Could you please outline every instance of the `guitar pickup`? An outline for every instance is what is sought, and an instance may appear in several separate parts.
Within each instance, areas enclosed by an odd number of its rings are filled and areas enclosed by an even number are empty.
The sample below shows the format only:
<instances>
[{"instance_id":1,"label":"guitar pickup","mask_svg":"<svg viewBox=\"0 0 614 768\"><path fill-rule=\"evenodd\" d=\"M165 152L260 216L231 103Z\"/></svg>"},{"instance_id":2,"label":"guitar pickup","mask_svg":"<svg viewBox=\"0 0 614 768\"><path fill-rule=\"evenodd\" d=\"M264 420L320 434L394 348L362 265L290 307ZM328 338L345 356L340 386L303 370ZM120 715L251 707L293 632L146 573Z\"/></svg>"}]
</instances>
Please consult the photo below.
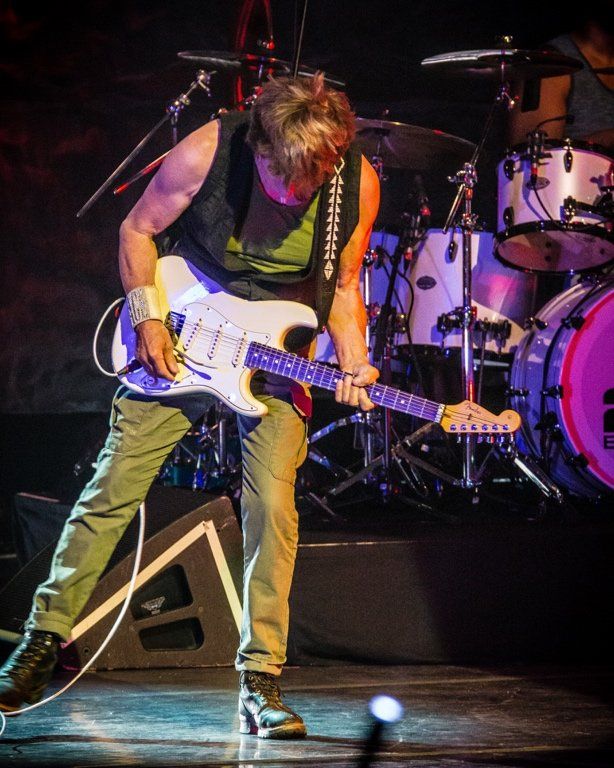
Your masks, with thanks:
<instances>
[{"instance_id":1,"label":"guitar pickup","mask_svg":"<svg viewBox=\"0 0 614 768\"><path fill-rule=\"evenodd\" d=\"M222 332L223 326L221 323L213 333L207 354L207 357L211 360L217 354L223 334Z\"/></svg>"},{"instance_id":2,"label":"guitar pickup","mask_svg":"<svg viewBox=\"0 0 614 768\"><path fill-rule=\"evenodd\" d=\"M248 344L248 335L244 332L242 337L237 344L235 352L232 358L232 365L235 367L243 363Z\"/></svg>"}]
</instances>

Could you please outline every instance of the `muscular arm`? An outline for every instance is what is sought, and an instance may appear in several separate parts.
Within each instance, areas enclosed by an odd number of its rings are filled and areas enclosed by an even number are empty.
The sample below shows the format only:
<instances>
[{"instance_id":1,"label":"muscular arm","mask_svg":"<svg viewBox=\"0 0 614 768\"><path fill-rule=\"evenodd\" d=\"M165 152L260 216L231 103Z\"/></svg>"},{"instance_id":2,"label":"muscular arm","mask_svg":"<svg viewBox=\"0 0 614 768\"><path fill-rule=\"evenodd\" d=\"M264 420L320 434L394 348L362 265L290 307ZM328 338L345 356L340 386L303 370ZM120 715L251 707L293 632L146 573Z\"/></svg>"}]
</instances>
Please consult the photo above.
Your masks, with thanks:
<instances>
[{"instance_id":1,"label":"muscular arm","mask_svg":"<svg viewBox=\"0 0 614 768\"><path fill-rule=\"evenodd\" d=\"M191 134L170 151L156 175L120 227L119 264L121 280L126 293L134 288L154 283L157 252L153 238L176 220L188 206L205 179L212 164L217 146L219 126L218 122L210 122ZM173 354L170 334L159 320L148 320L136 325L137 341L137 359L157 376L173 379L178 370Z\"/></svg>"},{"instance_id":2,"label":"muscular arm","mask_svg":"<svg viewBox=\"0 0 614 768\"><path fill-rule=\"evenodd\" d=\"M340 265L336 288L327 326L341 370L351 373L337 387L336 400L368 410L374 406L362 387L375 381L379 375L376 369L370 365L365 341L366 313L359 280L364 255L368 247L371 231L379 206L379 181L374 170L364 156L362 160L358 225L340 257Z\"/></svg>"}]
</instances>

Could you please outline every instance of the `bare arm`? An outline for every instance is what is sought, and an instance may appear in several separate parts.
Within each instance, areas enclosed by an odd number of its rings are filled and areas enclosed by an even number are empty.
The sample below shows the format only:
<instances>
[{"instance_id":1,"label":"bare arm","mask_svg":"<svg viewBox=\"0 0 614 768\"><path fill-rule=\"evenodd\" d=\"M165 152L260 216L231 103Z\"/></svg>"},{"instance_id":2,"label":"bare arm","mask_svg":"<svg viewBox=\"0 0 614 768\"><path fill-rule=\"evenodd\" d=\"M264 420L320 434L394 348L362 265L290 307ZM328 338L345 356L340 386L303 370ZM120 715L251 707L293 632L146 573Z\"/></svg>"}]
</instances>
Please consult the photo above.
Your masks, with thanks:
<instances>
[{"instance_id":1,"label":"bare arm","mask_svg":"<svg viewBox=\"0 0 614 768\"><path fill-rule=\"evenodd\" d=\"M207 124L192 133L171 150L159 170L120 227L119 266L122 283L126 293L137 287L154 284L157 252L153 238L176 220L183 211L187 208L208 174L214 158L218 140L219 123L215 121ZM146 320L136 326L137 338L137 359L154 375L172 380L178 371L169 333L159 320Z\"/></svg>"},{"instance_id":2,"label":"bare arm","mask_svg":"<svg viewBox=\"0 0 614 768\"><path fill-rule=\"evenodd\" d=\"M348 243L341 254L338 278L330 314L327 325L341 370L349 373L337 387L335 396L337 401L360 407L365 411L374 407L363 387L374 382L379 375L377 369L370 365L365 341L366 317L364 302L360 289L360 273L365 253L368 247L371 231L379 206L379 182L376 172L363 156L361 171L359 221Z\"/></svg>"},{"instance_id":3,"label":"bare arm","mask_svg":"<svg viewBox=\"0 0 614 768\"><path fill-rule=\"evenodd\" d=\"M522 99L510 114L508 130L508 144L512 146L523 143L526 139L528 133L536 129L542 121L567 114L567 101L571 86L571 76L565 76L542 79L540 85L540 100L536 109L524 112L520 111ZM542 127L550 138L563 138L566 124L564 119L548 123Z\"/></svg>"}]
</instances>

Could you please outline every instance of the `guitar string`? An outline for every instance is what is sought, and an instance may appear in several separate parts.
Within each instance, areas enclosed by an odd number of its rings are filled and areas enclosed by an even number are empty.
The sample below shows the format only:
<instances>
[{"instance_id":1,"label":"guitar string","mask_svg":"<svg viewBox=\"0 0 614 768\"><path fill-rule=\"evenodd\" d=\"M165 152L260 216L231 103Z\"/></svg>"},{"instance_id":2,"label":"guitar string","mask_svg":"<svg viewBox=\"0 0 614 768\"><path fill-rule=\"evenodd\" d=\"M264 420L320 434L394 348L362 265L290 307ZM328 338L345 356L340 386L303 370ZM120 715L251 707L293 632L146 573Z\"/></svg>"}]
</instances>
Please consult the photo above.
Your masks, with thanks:
<instances>
[{"instance_id":1,"label":"guitar string","mask_svg":"<svg viewBox=\"0 0 614 768\"><path fill-rule=\"evenodd\" d=\"M401 395L407 398L410 406L416 409L422 409L420 416L426 418L433 416L430 420L434 419L439 409L438 403L396 389L389 393L381 390L387 389L386 385L370 385L375 386L381 391L374 395L381 401L377 404L395 408L398 404L398 399ZM218 330L211 330L203 326L192 323L192 327L197 328L197 334L192 341L191 346L201 347L210 342L215 334L220 334L218 346L225 346L229 352L235 350L245 339L222 333ZM325 364L303 358L294 358L299 365L307 365L318 366L320 375L328 377L327 384L332 384L335 378L340 379L342 375L338 369L330 368ZM471 422L477 425L498 425L496 420L479 417L473 418L462 412L454 409L450 406L445 406L445 416ZM248 342L248 346L252 344L258 346L262 352L266 352L272 357L276 355L282 359L284 355L292 354L258 342ZM429 409L434 413L428 414Z\"/></svg>"},{"instance_id":2,"label":"guitar string","mask_svg":"<svg viewBox=\"0 0 614 768\"><path fill-rule=\"evenodd\" d=\"M300 371L301 380L325 387L335 384L343 378L343 373L338 369L330 367L323 363L305 358L301 358L274 347L269 347L259 342L248 342L254 345L253 352L265 353L272 358L278 357L278 371L273 371L283 375L283 370L279 370L279 364L286 362L294 366L305 366L313 368L318 381L307 375L308 371ZM379 392L373 393L376 398L381 399L381 403L392 407L399 406L399 398L404 398L410 406L416 409L422 409L422 413L436 416L440 406L436 402L396 389L391 392L386 392L387 386L380 384L373 384ZM202 342L206 344L212 334L202 328L191 346L202 347ZM238 344L232 343L233 352ZM235 336L230 338L238 341ZM220 344L224 343L220 339Z\"/></svg>"},{"instance_id":3,"label":"guitar string","mask_svg":"<svg viewBox=\"0 0 614 768\"><path fill-rule=\"evenodd\" d=\"M219 335L217 347L224 347L229 353L247 341L247 347L252 344L261 346L262 351L268 352L272 355L283 355L292 354L267 345L260 342L250 342L245 338L222 332L218 329L211 329L193 322L184 322L182 330L186 328L197 330L191 346L211 345L214 335ZM374 384L380 391L381 395L381 400L379 404L390 407L394 407L398 405L399 392L407 398L412 408L423 408L424 418L428 409L435 410L434 417L439 408L438 403L395 389L394 393L381 392L382 388L387 389L386 385ZM497 420L480 417L472 419L468 415L449 406L445 406L444 416L465 421L470 421L477 425L497 425ZM318 361L311 361L305 358L297 358L296 362L300 365L304 363L319 366L320 375L329 377L328 384L332 384L335 378L343 378L338 369L330 367ZM379 394L374 395L380 399Z\"/></svg>"}]
</instances>

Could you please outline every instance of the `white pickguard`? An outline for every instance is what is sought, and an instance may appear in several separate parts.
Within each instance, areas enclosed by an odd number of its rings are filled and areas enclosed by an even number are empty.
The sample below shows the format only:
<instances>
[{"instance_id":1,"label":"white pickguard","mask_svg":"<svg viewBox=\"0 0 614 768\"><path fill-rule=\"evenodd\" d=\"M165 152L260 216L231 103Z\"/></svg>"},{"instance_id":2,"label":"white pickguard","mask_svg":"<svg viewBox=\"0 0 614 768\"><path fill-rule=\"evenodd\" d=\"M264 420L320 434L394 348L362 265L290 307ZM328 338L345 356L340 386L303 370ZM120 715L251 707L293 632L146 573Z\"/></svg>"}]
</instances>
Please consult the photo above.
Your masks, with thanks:
<instances>
[{"instance_id":1,"label":"white pickguard","mask_svg":"<svg viewBox=\"0 0 614 768\"><path fill-rule=\"evenodd\" d=\"M163 315L172 312L185 316L177 347L179 352L185 355L179 363L179 373L174 381L152 377L143 368L119 376L122 383L138 393L159 397L207 392L219 398L232 409L242 414L261 417L267 413L266 407L250 393L252 370L245 365L245 357L249 343L253 341L282 350L284 339L289 330L300 325L314 329L318 326L316 316L311 308L295 302L285 301L260 301L252 302L229 295L186 260L176 256L164 256L157 261L156 279ZM115 331L112 347L113 370L120 371L135 359L136 335L131 325L126 304L124 304Z\"/></svg>"}]
</instances>

